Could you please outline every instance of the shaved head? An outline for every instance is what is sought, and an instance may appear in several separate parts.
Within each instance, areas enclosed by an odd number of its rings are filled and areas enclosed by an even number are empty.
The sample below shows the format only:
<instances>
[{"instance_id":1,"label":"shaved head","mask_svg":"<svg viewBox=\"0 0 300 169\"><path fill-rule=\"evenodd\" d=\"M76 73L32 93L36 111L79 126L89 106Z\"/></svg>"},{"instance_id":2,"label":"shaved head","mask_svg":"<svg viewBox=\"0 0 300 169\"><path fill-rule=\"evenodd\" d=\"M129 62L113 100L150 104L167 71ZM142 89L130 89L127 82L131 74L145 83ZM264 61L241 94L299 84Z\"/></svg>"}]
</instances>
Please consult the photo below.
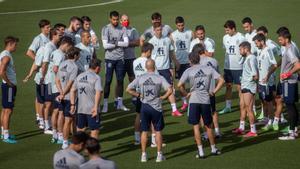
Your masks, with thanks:
<instances>
[{"instance_id":1,"label":"shaved head","mask_svg":"<svg viewBox=\"0 0 300 169\"><path fill-rule=\"evenodd\" d=\"M128 15L124 14L121 16L121 21L128 20L129 20L129 19Z\"/></svg>"},{"instance_id":2,"label":"shaved head","mask_svg":"<svg viewBox=\"0 0 300 169\"><path fill-rule=\"evenodd\" d=\"M146 62L146 68L148 71L149 72L154 72L155 70L155 61L152 59L148 59Z\"/></svg>"}]
</instances>

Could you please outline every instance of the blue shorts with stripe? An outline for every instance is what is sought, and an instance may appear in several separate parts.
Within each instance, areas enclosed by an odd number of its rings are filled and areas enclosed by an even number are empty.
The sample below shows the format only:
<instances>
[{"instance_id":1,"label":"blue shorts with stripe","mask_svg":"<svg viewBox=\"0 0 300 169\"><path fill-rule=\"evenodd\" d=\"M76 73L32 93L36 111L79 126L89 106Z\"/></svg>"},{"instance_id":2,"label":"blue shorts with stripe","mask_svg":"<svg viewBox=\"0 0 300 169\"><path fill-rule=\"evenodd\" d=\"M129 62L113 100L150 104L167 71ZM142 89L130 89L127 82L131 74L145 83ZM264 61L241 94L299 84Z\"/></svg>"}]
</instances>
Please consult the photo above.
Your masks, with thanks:
<instances>
[{"instance_id":1,"label":"blue shorts with stripe","mask_svg":"<svg viewBox=\"0 0 300 169\"><path fill-rule=\"evenodd\" d=\"M11 87L7 84L6 83L2 83L1 87L2 91L2 107L6 109L12 109L14 108L14 104L17 90L16 86L12 87Z\"/></svg>"},{"instance_id":2,"label":"blue shorts with stripe","mask_svg":"<svg viewBox=\"0 0 300 169\"><path fill-rule=\"evenodd\" d=\"M149 131L150 129L151 123L153 124L155 131L159 131L163 130L165 125L164 123L163 112L158 111L149 105L144 103L142 103L141 106L141 130L144 131Z\"/></svg>"},{"instance_id":3,"label":"blue shorts with stripe","mask_svg":"<svg viewBox=\"0 0 300 169\"><path fill-rule=\"evenodd\" d=\"M282 91L283 99L284 103L288 104L292 104L298 102L299 97L298 94L298 85L297 83L293 83L283 82L282 85Z\"/></svg>"},{"instance_id":4,"label":"blue shorts with stripe","mask_svg":"<svg viewBox=\"0 0 300 169\"><path fill-rule=\"evenodd\" d=\"M45 100L45 94L44 91L45 93L44 87L45 89L45 85L43 84L36 84L36 96L38 103L43 104L44 104Z\"/></svg>"}]
</instances>

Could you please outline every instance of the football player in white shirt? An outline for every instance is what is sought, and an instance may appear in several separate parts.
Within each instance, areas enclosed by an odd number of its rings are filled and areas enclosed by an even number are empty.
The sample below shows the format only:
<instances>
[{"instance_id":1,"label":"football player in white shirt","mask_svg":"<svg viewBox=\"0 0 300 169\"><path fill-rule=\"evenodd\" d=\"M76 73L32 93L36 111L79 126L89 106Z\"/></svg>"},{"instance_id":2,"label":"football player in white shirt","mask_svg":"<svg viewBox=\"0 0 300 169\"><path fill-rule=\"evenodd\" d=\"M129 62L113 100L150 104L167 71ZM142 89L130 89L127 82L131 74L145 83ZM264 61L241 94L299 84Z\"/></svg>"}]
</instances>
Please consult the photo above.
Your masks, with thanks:
<instances>
[{"instance_id":1,"label":"football player in white shirt","mask_svg":"<svg viewBox=\"0 0 300 169\"><path fill-rule=\"evenodd\" d=\"M257 55L257 48L253 40L253 38L257 33L257 32L253 24L253 22L251 18L249 17L245 17L242 21L242 26L243 28L246 33L245 34L245 38L251 45L251 53L255 55Z\"/></svg>"},{"instance_id":2,"label":"football player in white shirt","mask_svg":"<svg viewBox=\"0 0 300 169\"><path fill-rule=\"evenodd\" d=\"M80 43L81 41L81 32L84 31L88 31L91 35L91 44L95 49L99 49L100 47L98 38L94 30L92 29L91 25L92 19L91 21L90 17L86 16L82 16L81 19L82 23L82 27L81 28L77 33L75 36L76 38L76 44Z\"/></svg>"},{"instance_id":3,"label":"football player in white shirt","mask_svg":"<svg viewBox=\"0 0 300 169\"><path fill-rule=\"evenodd\" d=\"M41 33L34 38L26 53L26 55L30 58L34 60L37 52L39 48L46 45L50 40L49 39L50 27L51 29L50 21L46 20L47 19L43 19L39 21L39 24L38 24L41 31ZM40 106L43 106L36 100L38 99L35 99L35 104L36 118L37 124L41 118L38 113L40 109Z\"/></svg>"},{"instance_id":4,"label":"football player in white shirt","mask_svg":"<svg viewBox=\"0 0 300 169\"><path fill-rule=\"evenodd\" d=\"M200 25L196 26L194 34L195 34L195 38L191 43L190 47L190 51L188 52L192 52L193 48L195 45L200 43L204 45L205 47L205 55L211 57L215 56L214 55L215 49L215 41L210 38L206 37L205 30L204 26L203 25Z\"/></svg>"},{"instance_id":5,"label":"football player in white shirt","mask_svg":"<svg viewBox=\"0 0 300 169\"><path fill-rule=\"evenodd\" d=\"M183 73L186 69L190 67L189 61L188 57L189 53L190 44L192 40L193 36L193 32L185 27L184 18L180 16L178 16L177 18L176 16L175 23L177 28L178 29L173 32L172 33L170 37L174 45L175 49L175 54L177 59L180 64L180 65L179 69L176 69L175 77L176 79L180 79ZM186 97L182 96L182 100L183 104L182 103L181 111L185 111L188 107L188 103Z\"/></svg>"},{"instance_id":6,"label":"football player in white shirt","mask_svg":"<svg viewBox=\"0 0 300 169\"><path fill-rule=\"evenodd\" d=\"M162 35L162 27L159 23L155 23L157 24L154 24L154 29L155 33L154 35L149 41L154 47L151 57L155 62L156 67L160 75L164 77L168 82L169 84L173 85L173 80L170 68L171 64L171 59L175 64L177 69L181 66L180 65L176 58L174 51L174 47L173 46L170 38ZM173 94L169 96L169 102L171 103L172 111L172 115L176 117L182 116L184 114L182 114L177 110L176 103L175 95Z\"/></svg>"},{"instance_id":7,"label":"football player in white shirt","mask_svg":"<svg viewBox=\"0 0 300 169\"><path fill-rule=\"evenodd\" d=\"M68 36L68 37L72 38L73 41L76 45L76 35L80 29L82 25L82 22L80 18L76 16L74 16L70 18L70 22L69 26L64 32L64 36Z\"/></svg>"},{"instance_id":8,"label":"football player in white shirt","mask_svg":"<svg viewBox=\"0 0 300 169\"><path fill-rule=\"evenodd\" d=\"M66 25L65 25L61 23L58 23L54 25L54 28L58 30L60 33L60 34L64 35L65 29L66 29Z\"/></svg>"},{"instance_id":9,"label":"football player in white shirt","mask_svg":"<svg viewBox=\"0 0 300 169\"><path fill-rule=\"evenodd\" d=\"M236 30L236 25L234 21L230 20L228 20L224 25L226 35L223 38L223 47L225 48L225 52L224 73L224 77L226 84L226 95L225 93L226 106L223 110L219 112L219 114L223 114L229 112L231 112L231 105L232 89L232 85L235 84L240 97L241 91L241 83L240 83L242 72L242 67L243 59L240 54L239 47L240 43L241 43L246 40L243 35Z\"/></svg>"},{"instance_id":10,"label":"football player in white shirt","mask_svg":"<svg viewBox=\"0 0 300 169\"><path fill-rule=\"evenodd\" d=\"M276 89L277 90L273 92L273 97L275 101L275 108L273 126L273 130L279 130L279 126L278 124L279 120L281 123L286 123L287 121L284 117L282 110L283 107L281 95L281 85L279 81L278 82L277 87L275 84ZM281 64L281 57L282 55L280 50L280 46L276 43L270 39L267 38L268 36L268 29L264 26L262 26L256 29L258 34L262 34L266 37L266 46L272 50L275 57L278 57L277 62L277 66L280 66ZM262 116L263 117L264 117L263 113ZM275 72L274 75L275 77ZM259 117L258 118L259 120Z\"/></svg>"},{"instance_id":11,"label":"football player in white shirt","mask_svg":"<svg viewBox=\"0 0 300 169\"><path fill-rule=\"evenodd\" d=\"M259 83L258 88L260 99L262 100L264 112L266 113L268 120L268 124L262 128L262 129L266 131L272 128L272 121L271 117L273 113L273 93L276 89L275 88L275 77L273 74L275 71L277 67L277 63L272 50L266 46L266 37L262 34L257 34L253 39L258 49L258 53L257 57L259 74Z\"/></svg>"}]
</instances>

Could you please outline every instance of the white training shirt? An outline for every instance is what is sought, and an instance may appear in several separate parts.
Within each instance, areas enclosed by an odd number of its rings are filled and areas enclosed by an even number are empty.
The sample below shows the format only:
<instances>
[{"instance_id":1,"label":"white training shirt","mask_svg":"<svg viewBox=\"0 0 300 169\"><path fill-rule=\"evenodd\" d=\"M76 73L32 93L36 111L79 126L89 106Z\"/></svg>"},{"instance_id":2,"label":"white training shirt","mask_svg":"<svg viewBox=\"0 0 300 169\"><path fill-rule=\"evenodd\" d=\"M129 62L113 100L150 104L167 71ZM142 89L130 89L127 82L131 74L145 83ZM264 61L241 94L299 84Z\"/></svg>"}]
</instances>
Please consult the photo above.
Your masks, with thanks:
<instances>
[{"instance_id":1,"label":"white training shirt","mask_svg":"<svg viewBox=\"0 0 300 169\"><path fill-rule=\"evenodd\" d=\"M191 40L192 42L193 35L192 31L188 29L184 29L181 33L179 30L172 32L171 36L174 43L176 58L180 64L188 64L189 62L188 55L189 55Z\"/></svg>"}]
</instances>

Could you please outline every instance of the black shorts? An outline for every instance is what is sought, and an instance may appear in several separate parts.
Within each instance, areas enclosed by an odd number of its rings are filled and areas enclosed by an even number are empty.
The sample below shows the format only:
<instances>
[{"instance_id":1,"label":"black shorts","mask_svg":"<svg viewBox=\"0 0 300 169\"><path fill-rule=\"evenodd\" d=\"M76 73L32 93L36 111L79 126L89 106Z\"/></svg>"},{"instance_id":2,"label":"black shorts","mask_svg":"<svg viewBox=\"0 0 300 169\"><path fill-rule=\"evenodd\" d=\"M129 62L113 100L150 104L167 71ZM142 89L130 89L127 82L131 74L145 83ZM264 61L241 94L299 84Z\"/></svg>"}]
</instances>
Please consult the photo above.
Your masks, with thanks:
<instances>
[{"instance_id":1,"label":"black shorts","mask_svg":"<svg viewBox=\"0 0 300 169\"><path fill-rule=\"evenodd\" d=\"M212 121L212 115L211 108L210 104L191 103L190 103L189 105L188 112L188 123L192 125L196 125L199 124L201 118L201 116L203 120L205 125L207 126L211 125Z\"/></svg>"},{"instance_id":2,"label":"black shorts","mask_svg":"<svg viewBox=\"0 0 300 169\"><path fill-rule=\"evenodd\" d=\"M161 131L163 130L165 125L164 123L163 112L158 111L149 105L147 104L142 103L141 106L141 130L144 131L149 131L150 129L151 123L152 123L155 130L156 131Z\"/></svg>"},{"instance_id":3,"label":"black shorts","mask_svg":"<svg viewBox=\"0 0 300 169\"><path fill-rule=\"evenodd\" d=\"M258 85L258 88L259 96L261 100L269 102L273 100L273 90L275 90L275 87L270 86Z\"/></svg>"},{"instance_id":4,"label":"black shorts","mask_svg":"<svg viewBox=\"0 0 300 169\"><path fill-rule=\"evenodd\" d=\"M282 89L283 99L284 103L288 104L292 104L298 102L299 97L298 94L298 85L297 83L293 83L283 82L282 85L283 91Z\"/></svg>"},{"instance_id":5,"label":"black shorts","mask_svg":"<svg viewBox=\"0 0 300 169\"><path fill-rule=\"evenodd\" d=\"M158 70L159 74L165 78L170 85L173 85L173 81L172 76L170 70L171 69L167 69L163 70Z\"/></svg>"},{"instance_id":6,"label":"black shorts","mask_svg":"<svg viewBox=\"0 0 300 169\"><path fill-rule=\"evenodd\" d=\"M276 94L277 96L281 96L282 94L282 83L279 81L276 88Z\"/></svg>"},{"instance_id":7,"label":"black shorts","mask_svg":"<svg viewBox=\"0 0 300 169\"><path fill-rule=\"evenodd\" d=\"M242 88L244 89L241 89L241 93L252 93L250 94L255 95L255 93L251 92L251 90L246 88Z\"/></svg>"},{"instance_id":8,"label":"black shorts","mask_svg":"<svg viewBox=\"0 0 300 169\"><path fill-rule=\"evenodd\" d=\"M128 77L135 77L135 75L133 69L133 63L135 59L125 59L124 62L125 62L124 67L124 71L125 75L124 76L126 75L127 72Z\"/></svg>"},{"instance_id":9,"label":"black shorts","mask_svg":"<svg viewBox=\"0 0 300 169\"><path fill-rule=\"evenodd\" d=\"M59 109L59 111L63 111L63 107L61 102L59 102L56 98L61 94L59 93L54 93L52 94L53 100L53 108L55 109Z\"/></svg>"},{"instance_id":10,"label":"black shorts","mask_svg":"<svg viewBox=\"0 0 300 169\"><path fill-rule=\"evenodd\" d=\"M91 130L98 130L100 126L100 119L98 114L96 117L92 117L92 115L84 114L78 114L77 119L77 126L80 130L81 129L88 127Z\"/></svg>"},{"instance_id":11,"label":"black shorts","mask_svg":"<svg viewBox=\"0 0 300 169\"><path fill-rule=\"evenodd\" d=\"M181 63L180 68L179 70L176 70L175 74L175 78L178 79L180 79L184 71L190 67L190 64L182 64Z\"/></svg>"},{"instance_id":12,"label":"black shorts","mask_svg":"<svg viewBox=\"0 0 300 169\"><path fill-rule=\"evenodd\" d=\"M136 113L140 114L141 112L141 107L142 103L140 99L141 98L137 98L136 103Z\"/></svg>"},{"instance_id":13,"label":"black shorts","mask_svg":"<svg viewBox=\"0 0 300 169\"><path fill-rule=\"evenodd\" d=\"M228 83L239 84L240 86L241 82L242 70L234 70L224 69L224 78L226 83Z\"/></svg>"},{"instance_id":14,"label":"black shorts","mask_svg":"<svg viewBox=\"0 0 300 169\"><path fill-rule=\"evenodd\" d=\"M45 89L44 91L45 85L43 84L36 84L36 96L38 103L43 104L44 104L45 100L45 92L44 94Z\"/></svg>"},{"instance_id":15,"label":"black shorts","mask_svg":"<svg viewBox=\"0 0 300 169\"><path fill-rule=\"evenodd\" d=\"M74 116L70 113L71 105L70 100L63 100L61 103L62 105L64 117L70 117L70 118Z\"/></svg>"},{"instance_id":16,"label":"black shorts","mask_svg":"<svg viewBox=\"0 0 300 169\"><path fill-rule=\"evenodd\" d=\"M210 101L211 111L212 113L216 112L216 100L215 96L210 96Z\"/></svg>"},{"instance_id":17,"label":"black shorts","mask_svg":"<svg viewBox=\"0 0 300 169\"><path fill-rule=\"evenodd\" d=\"M14 104L17 90L16 86L12 87L11 87L5 83L2 83L1 87L2 91L2 107L5 109L12 109L14 108Z\"/></svg>"},{"instance_id":18,"label":"black shorts","mask_svg":"<svg viewBox=\"0 0 300 169\"><path fill-rule=\"evenodd\" d=\"M47 84L46 84L44 88L45 100L45 102L53 102L52 88L51 83Z\"/></svg>"}]
</instances>

